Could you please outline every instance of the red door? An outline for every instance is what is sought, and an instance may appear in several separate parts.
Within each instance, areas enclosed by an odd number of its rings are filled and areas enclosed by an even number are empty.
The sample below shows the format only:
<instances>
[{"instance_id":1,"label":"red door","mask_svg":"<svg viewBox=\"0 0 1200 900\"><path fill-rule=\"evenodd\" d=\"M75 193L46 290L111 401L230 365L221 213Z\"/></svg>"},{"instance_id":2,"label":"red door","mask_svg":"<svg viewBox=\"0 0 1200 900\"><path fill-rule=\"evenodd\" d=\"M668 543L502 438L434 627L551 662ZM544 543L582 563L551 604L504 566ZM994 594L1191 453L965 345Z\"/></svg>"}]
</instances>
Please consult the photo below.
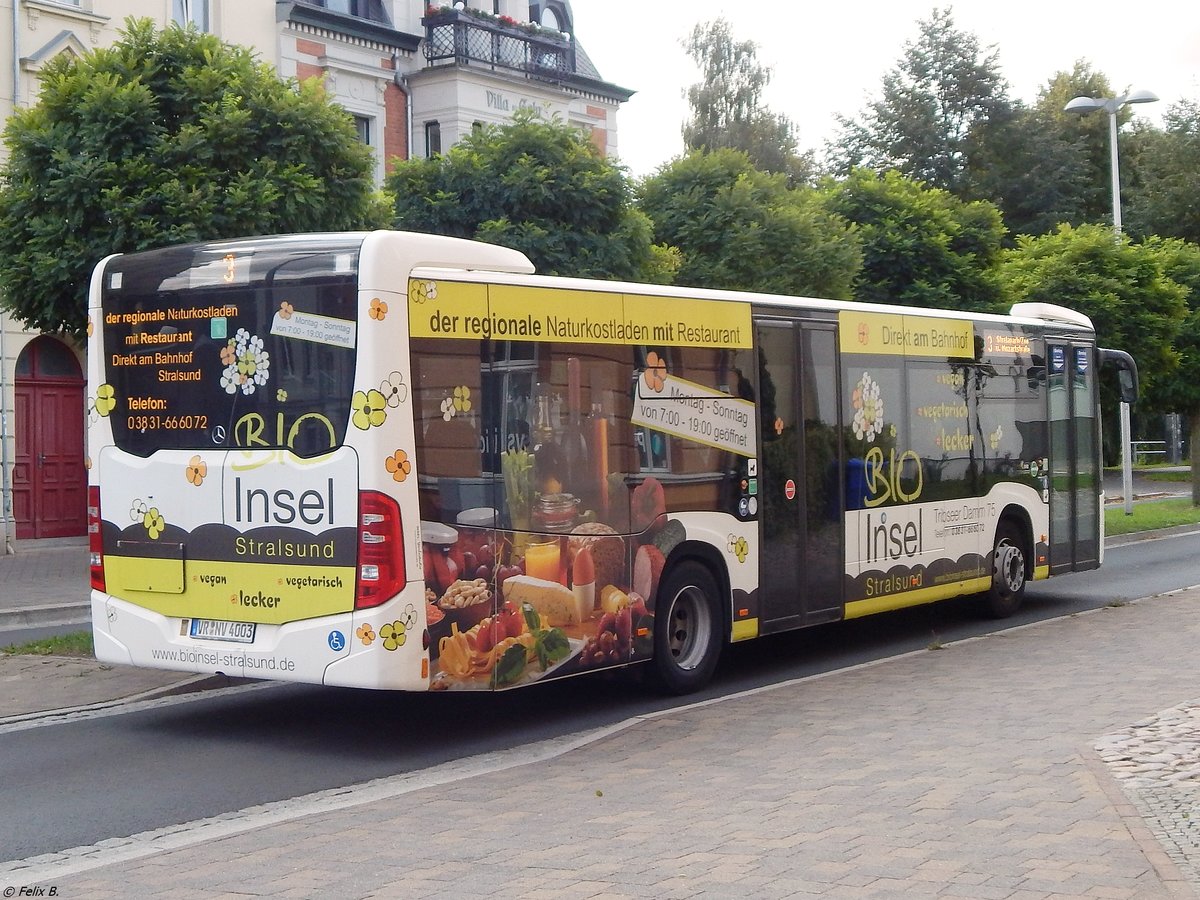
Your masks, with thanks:
<instances>
[{"instance_id":1,"label":"red door","mask_svg":"<svg viewBox=\"0 0 1200 900\"><path fill-rule=\"evenodd\" d=\"M78 363L69 348L56 339L42 336L29 344L18 358L15 385L15 453L12 486L17 539L77 536L86 534L86 474L84 466L84 383Z\"/></svg>"}]
</instances>

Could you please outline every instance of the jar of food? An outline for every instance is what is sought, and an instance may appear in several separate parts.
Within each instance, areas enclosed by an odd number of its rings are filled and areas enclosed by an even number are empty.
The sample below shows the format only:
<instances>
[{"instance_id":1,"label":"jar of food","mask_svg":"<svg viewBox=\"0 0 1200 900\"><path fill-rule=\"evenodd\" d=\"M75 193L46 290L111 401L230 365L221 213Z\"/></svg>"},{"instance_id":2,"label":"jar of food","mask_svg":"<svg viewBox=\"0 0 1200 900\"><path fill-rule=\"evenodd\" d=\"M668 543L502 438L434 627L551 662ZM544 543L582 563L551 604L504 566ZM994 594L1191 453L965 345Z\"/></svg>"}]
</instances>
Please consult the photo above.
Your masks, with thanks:
<instances>
[{"instance_id":1,"label":"jar of food","mask_svg":"<svg viewBox=\"0 0 1200 900\"><path fill-rule=\"evenodd\" d=\"M541 494L534 506L532 514L535 529L549 531L570 531L574 526L578 517L580 502L579 498L569 493Z\"/></svg>"}]
</instances>

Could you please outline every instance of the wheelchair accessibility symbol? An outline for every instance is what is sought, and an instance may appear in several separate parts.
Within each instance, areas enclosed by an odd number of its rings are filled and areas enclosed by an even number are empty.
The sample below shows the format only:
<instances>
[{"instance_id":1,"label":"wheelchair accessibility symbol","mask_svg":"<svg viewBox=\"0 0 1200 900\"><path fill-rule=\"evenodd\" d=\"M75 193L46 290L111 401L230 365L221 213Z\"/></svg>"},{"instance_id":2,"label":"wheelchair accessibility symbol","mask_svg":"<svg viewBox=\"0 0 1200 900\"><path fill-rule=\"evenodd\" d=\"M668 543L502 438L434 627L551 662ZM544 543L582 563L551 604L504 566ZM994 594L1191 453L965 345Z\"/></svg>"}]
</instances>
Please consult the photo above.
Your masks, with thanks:
<instances>
[{"instance_id":1,"label":"wheelchair accessibility symbol","mask_svg":"<svg viewBox=\"0 0 1200 900\"><path fill-rule=\"evenodd\" d=\"M334 630L329 633L327 640L329 646L332 651L339 652L345 649L346 645L346 641L344 636L339 630Z\"/></svg>"}]
</instances>

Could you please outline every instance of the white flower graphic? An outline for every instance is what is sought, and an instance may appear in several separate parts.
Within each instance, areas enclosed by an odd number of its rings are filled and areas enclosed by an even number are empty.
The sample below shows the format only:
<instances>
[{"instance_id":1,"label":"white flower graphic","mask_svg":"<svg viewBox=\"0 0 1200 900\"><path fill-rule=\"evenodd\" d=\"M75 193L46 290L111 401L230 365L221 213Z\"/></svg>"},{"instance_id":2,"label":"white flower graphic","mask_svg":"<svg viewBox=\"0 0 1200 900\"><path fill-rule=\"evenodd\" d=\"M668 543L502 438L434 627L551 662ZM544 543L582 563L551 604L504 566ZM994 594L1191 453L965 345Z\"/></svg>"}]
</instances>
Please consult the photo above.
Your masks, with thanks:
<instances>
[{"instance_id":1,"label":"white flower graphic","mask_svg":"<svg viewBox=\"0 0 1200 900\"><path fill-rule=\"evenodd\" d=\"M222 372L220 384L225 393L234 394L239 390L245 395L253 394L257 387L265 385L269 379L270 355L264 348L264 343L261 338L250 334L245 328L238 330L222 354L223 360L227 363Z\"/></svg>"},{"instance_id":2,"label":"white flower graphic","mask_svg":"<svg viewBox=\"0 0 1200 900\"><path fill-rule=\"evenodd\" d=\"M853 390L852 401L854 412L852 426L856 438L872 442L883 430L884 409L878 382L874 381L866 371Z\"/></svg>"}]
</instances>

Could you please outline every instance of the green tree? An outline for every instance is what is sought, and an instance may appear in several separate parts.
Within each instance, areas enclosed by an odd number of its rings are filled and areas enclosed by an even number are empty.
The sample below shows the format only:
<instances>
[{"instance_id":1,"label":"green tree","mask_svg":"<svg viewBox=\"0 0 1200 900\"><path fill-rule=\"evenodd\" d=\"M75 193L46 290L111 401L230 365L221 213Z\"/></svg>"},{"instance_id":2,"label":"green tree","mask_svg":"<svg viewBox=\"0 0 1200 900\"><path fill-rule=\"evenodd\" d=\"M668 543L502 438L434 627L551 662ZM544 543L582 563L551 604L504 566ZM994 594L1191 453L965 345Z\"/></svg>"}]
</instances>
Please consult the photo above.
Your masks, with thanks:
<instances>
[{"instance_id":1,"label":"green tree","mask_svg":"<svg viewBox=\"0 0 1200 900\"><path fill-rule=\"evenodd\" d=\"M1129 192L1128 230L1134 234L1182 238L1200 244L1200 115L1200 102L1185 100L1172 105L1165 116L1163 130L1145 129L1136 135L1141 146L1139 173L1141 179L1136 190ZM1122 172L1125 166L1122 156Z\"/></svg>"},{"instance_id":2,"label":"green tree","mask_svg":"<svg viewBox=\"0 0 1200 900\"><path fill-rule=\"evenodd\" d=\"M854 286L854 298L867 302L998 312L1002 296L996 273L1005 233L999 210L984 201L964 202L948 192L907 179L895 170L879 175L867 169L857 169L842 182L828 181L829 209L855 225L862 244L863 265Z\"/></svg>"},{"instance_id":3,"label":"green tree","mask_svg":"<svg viewBox=\"0 0 1200 900\"><path fill-rule=\"evenodd\" d=\"M1106 113L1098 112L1083 115L1065 110L1066 103L1078 96L1110 97L1116 96L1107 76L1097 71L1085 60L1078 60L1070 72L1057 71L1039 92L1034 109L1036 119L1031 125L1040 125L1061 144L1059 159L1067 161L1075 175L1069 203L1063 207L1060 222L1075 225L1087 223L1112 223L1109 120ZM1135 160L1123 152L1121 170L1123 180L1128 181L1135 171ZM1125 125L1133 114L1128 106L1118 111L1118 127Z\"/></svg>"},{"instance_id":4,"label":"green tree","mask_svg":"<svg viewBox=\"0 0 1200 900\"><path fill-rule=\"evenodd\" d=\"M899 63L883 77L882 98L869 104L859 121L842 119L842 135L828 148L831 170L842 175L859 166L882 171L895 168L911 179L956 192L962 191L968 168L972 129L1005 113L1008 107L1007 85L999 70L998 55L994 49L985 54L976 35L956 29L950 9L934 10L929 19L918 21L920 33L916 41L907 43Z\"/></svg>"},{"instance_id":5,"label":"green tree","mask_svg":"<svg viewBox=\"0 0 1200 900\"><path fill-rule=\"evenodd\" d=\"M62 54L44 68L38 104L13 114L3 134L9 154L0 185L0 279L5 307L32 329L81 335L85 329L85 302L91 269L105 255L194 240L288 231L350 229L380 221L369 151L357 141L351 118L331 102L317 82L282 81L247 50L222 43L212 36L174 27L158 32L149 20L130 20L117 43L74 60Z\"/></svg>"},{"instance_id":6,"label":"green tree","mask_svg":"<svg viewBox=\"0 0 1200 900\"><path fill-rule=\"evenodd\" d=\"M994 118L977 124L971 134L968 170L962 197L987 200L999 207L1011 238L1018 234L1038 235L1051 231L1060 223L1081 224L1087 220L1087 199L1093 183L1092 173L1079 163L1080 147L1063 128L1040 108L1014 104L1009 110L1000 110Z\"/></svg>"},{"instance_id":7,"label":"green tree","mask_svg":"<svg viewBox=\"0 0 1200 900\"><path fill-rule=\"evenodd\" d=\"M814 168L811 156L798 154L795 125L785 116L773 113L763 105L762 94L772 78L772 70L757 62L757 44L751 41L736 42L729 24L723 17L711 22L697 24L683 45L700 70L701 81L689 87L686 93L692 115L681 127L685 145L689 151L731 149L744 152L758 170L787 175L795 184L810 180Z\"/></svg>"},{"instance_id":8,"label":"green tree","mask_svg":"<svg viewBox=\"0 0 1200 900\"><path fill-rule=\"evenodd\" d=\"M1180 413L1188 417L1190 424L1189 447L1200 448L1200 245L1175 238L1155 238L1146 240L1144 250L1158 255L1165 276L1186 290L1187 311L1173 345L1179 356L1179 367L1156 381L1149 399L1151 408ZM1196 465L1198 452L1193 448L1192 485L1193 504L1200 507L1200 465Z\"/></svg>"},{"instance_id":9,"label":"green tree","mask_svg":"<svg viewBox=\"0 0 1200 900\"><path fill-rule=\"evenodd\" d=\"M483 126L451 148L445 155L397 162L385 185L395 199L394 225L398 228L481 240L522 250L542 273L604 278L669 281L674 269L674 258L668 249L652 247L650 221L632 205L633 188L623 169L602 154L579 127L540 119L534 110L518 110L510 124Z\"/></svg>"},{"instance_id":10,"label":"green tree","mask_svg":"<svg viewBox=\"0 0 1200 900\"><path fill-rule=\"evenodd\" d=\"M676 281L685 285L837 298L848 298L860 262L859 243L845 221L826 210L822 196L809 187L789 188L786 177L756 170L745 153L727 149L708 153L696 151L661 168L640 186L640 207L654 223L654 240L679 248L682 263Z\"/></svg>"},{"instance_id":11,"label":"green tree","mask_svg":"<svg viewBox=\"0 0 1200 900\"><path fill-rule=\"evenodd\" d=\"M1017 247L1005 254L1000 271L1007 292L1015 299L1053 303L1074 309L1091 317L1100 345L1130 352L1138 364L1142 393L1150 407L1162 403L1168 383L1179 369L1180 354L1173 344L1187 316L1186 287L1173 279L1167 252L1161 247L1131 243L1127 238L1115 240L1111 228L1097 225L1061 226L1053 234L1018 238ZM1104 410L1115 410L1116 398L1111 385L1103 383ZM1113 458L1112 418L1106 417L1107 457Z\"/></svg>"}]
</instances>

